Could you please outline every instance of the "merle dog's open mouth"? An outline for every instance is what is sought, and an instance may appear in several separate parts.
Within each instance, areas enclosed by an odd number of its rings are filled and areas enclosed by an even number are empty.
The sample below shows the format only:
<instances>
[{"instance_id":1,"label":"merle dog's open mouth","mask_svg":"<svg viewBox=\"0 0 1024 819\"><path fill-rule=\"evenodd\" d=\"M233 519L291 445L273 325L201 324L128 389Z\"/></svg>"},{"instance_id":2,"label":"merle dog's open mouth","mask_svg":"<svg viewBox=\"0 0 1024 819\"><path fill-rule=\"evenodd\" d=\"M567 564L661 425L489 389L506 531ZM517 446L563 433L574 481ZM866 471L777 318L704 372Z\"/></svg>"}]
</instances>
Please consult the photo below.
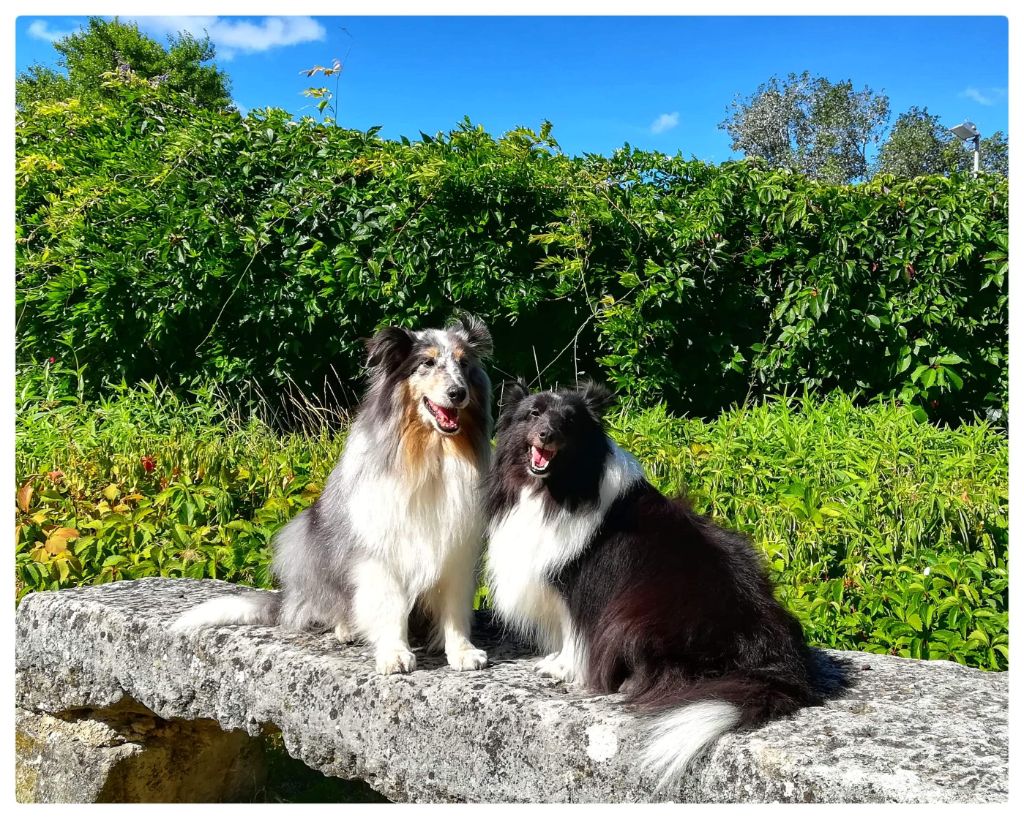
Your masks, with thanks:
<instances>
[{"instance_id":1,"label":"merle dog's open mouth","mask_svg":"<svg viewBox=\"0 0 1024 819\"><path fill-rule=\"evenodd\" d=\"M439 431L446 434L453 434L458 432L460 428L459 419L459 412L458 408L452 407L443 407L433 402L428 398L424 397L424 404L433 417L436 425Z\"/></svg>"},{"instance_id":2,"label":"merle dog's open mouth","mask_svg":"<svg viewBox=\"0 0 1024 819\"><path fill-rule=\"evenodd\" d=\"M545 449L531 444L529 451L530 455L529 468L532 473L536 475L540 475L544 474L549 470L551 462L557 453L557 450Z\"/></svg>"}]
</instances>

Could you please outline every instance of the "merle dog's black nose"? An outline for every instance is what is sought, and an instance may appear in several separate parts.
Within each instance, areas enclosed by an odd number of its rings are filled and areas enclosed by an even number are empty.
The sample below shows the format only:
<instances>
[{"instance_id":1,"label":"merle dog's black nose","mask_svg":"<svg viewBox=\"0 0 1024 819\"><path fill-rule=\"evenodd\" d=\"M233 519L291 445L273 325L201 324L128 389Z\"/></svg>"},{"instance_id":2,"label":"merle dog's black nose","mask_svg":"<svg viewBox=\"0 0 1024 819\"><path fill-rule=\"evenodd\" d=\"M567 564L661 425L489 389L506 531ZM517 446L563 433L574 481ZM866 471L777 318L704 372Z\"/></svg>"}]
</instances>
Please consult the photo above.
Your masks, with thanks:
<instances>
[{"instance_id":1,"label":"merle dog's black nose","mask_svg":"<svg viewBox=\"0 0 1024 819\"><path fill-rule=\"evenodd\" d=\"M463 401L467 395L467 391L465 387L457 386L453 386L448 389L447 394L452 401L459 402Z\"/></svg>"}]
</instances>

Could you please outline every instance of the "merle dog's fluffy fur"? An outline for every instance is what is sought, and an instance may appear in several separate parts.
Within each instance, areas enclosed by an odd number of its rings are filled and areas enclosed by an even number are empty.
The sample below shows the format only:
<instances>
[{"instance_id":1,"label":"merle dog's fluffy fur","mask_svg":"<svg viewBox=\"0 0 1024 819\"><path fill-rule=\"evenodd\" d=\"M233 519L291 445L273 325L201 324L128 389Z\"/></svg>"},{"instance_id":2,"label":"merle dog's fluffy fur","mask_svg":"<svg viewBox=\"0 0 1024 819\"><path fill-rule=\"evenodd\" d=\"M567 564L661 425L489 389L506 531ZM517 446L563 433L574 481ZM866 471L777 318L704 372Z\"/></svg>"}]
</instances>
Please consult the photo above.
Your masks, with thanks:
<instances>
[{"instance_id":1,"label":"merle dog's fluffy fur","mask_svg":"<svg viewBox=\"0 0 1024 819\"><path fill-rule=\"evenodd\" d=\"M374 646L377 671L385 673L409 672L417 663L409 643L409 621L414 609L426 615L434 627L434 641L456 670L478 669L486 665L486 655L469 641L469 624L484 523L481 489L490 459L490 383L481 361L491 352L491 338L483 323L467 315L447 328L412 331L396 327L383 328L367 344L369 389L349 431L344 449L319 498L274 536L272 572L282 591L279 595L266 592L216 598L185 613L173 626L179 632L226 624L276 624L290 629L331 628L341 641L362 640Z\"/></svg>"},{"instance_id":2,"label":"merle dog's fluffy fur","mask_svg":"<svg viewBox=\"0 0 1024 819\"><path fill-rule=\"evenodd\" d=\"M488 480L489 582L495 608L501 618L551 652L537 665L540 673L583 684L598 693L624 692L633 705L653 714L646 761L665 783L680 774L702 747L728 729L759 724L820 700L812 681L812 662L797 620L776 601L764 567L747 540L694 512L684 500L666 498L647 481L637 461L614 444L603 430L602 415L612 396L597 385L530 394L521 382L504 385L494 463Z\"/></svg>"}]
</instances>

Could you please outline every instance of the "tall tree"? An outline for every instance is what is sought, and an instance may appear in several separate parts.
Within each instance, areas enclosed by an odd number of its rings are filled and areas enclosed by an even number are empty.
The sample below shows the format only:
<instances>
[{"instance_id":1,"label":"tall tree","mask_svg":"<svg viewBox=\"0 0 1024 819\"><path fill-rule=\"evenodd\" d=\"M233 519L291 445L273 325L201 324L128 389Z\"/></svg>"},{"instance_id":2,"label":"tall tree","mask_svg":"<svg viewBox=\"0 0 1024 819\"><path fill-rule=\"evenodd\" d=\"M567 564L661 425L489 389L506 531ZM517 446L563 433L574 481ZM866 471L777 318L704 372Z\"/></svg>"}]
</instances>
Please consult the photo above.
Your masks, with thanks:
<instances>
[{"instance_id":1,"label":"tall tree","mask_svg":"<svg viewBox=\"0 0 1024 819\"><path fill-rule=\"evenodd\" d=\"M175 91L187 94L203 107L222 108L230 104L228 76L214 65L204 65L215 57L215 48L208 36L199 39L186 32L169 37L167 48L141 32L135 23L91 17L83 29L54 42L54 47L60 56L58 64L67 71L66 75L41 65L34 65L16 78L16 103L22 105L39 99L62 99L68 96L100 96L112 92L103 86L103 74L127 65L136 75L151 81L156 80Z\"/></svg>"},{"instance_id":2,"label":"tall tree","mask_svg":"<svg viewBox=\"0 0 1024 819\"><path fill-rule=\"evenodd\" d=\"M949 172L954 161L954 137L940 121L937 115L929 114L927 109L914 106L898 117L887 139L881 147L875 164L876 172L890 174L899 178L909 178L929 174L940 174Z\"/></svg>"},{"instance_id":3,"label":"tall tree","mask_svg":"<svg viewBox=\"0 0 1024 819\"><path fill-rule=\"evenodd\" d=\"M867 155L870 147L879 143L889 116L888 96L865 87L857 91L850 80L834 83L823 77L813 77L806 71L801 74L790 74L784 81L774 76L748 97L735 99L727 110L727 117L720 125L731 137L733 150L765 159L772 167L789 167L826 182L845 183L866 178L869 171Z\"/></svg>"},{"instance_id":4,"label":"tall tree","mask_svg":"<svg viewBox=\"0 0 1024 819\"><path fill-rule=\"evenodd\" d=\"M994 173L1007 177L1009 172L1008 137L1001 131L995 131L991 136L982 138L980 147L981 157L981 170L988 173Z\"/></svg>"},{"instance_id":5,"label":"tall tree","mask_svg":"<svg viewBox=\"0 0 1024 819\"><path fill-rule=\"evenodd\" d=\"M909 178L930 174L948 174L952 172L967 172L973 169L973 146L956 138L936 115L929 114L926 108L919 108L915 106L899 116L888 137L879 152L875 165L876 172L890 174L898 178ZM1000 130L981 140L981 171L1007 176L1008 171L1008 147L1006 137Z\"/></svg>"}]
</instances>

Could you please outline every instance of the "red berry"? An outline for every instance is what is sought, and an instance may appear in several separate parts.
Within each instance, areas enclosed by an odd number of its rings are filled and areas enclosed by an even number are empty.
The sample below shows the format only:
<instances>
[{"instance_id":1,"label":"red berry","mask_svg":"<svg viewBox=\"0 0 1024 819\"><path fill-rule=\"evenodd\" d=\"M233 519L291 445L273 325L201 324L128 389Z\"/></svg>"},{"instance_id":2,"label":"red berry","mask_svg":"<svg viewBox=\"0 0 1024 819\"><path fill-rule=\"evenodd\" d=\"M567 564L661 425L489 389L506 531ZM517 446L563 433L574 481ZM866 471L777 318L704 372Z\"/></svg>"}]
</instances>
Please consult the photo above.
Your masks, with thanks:
<instances>
[{"instance_id":1,"label":"red berry","mask_svg":"<svg viewBox=\"0 0 1024 819\"><path fill-rule=\"evenodd\" d=\"M153 471L156 467L156 461L152 456L146 455L141 458L141 465L146 472L149 473Z\"/></svg>"}]
</instances>

